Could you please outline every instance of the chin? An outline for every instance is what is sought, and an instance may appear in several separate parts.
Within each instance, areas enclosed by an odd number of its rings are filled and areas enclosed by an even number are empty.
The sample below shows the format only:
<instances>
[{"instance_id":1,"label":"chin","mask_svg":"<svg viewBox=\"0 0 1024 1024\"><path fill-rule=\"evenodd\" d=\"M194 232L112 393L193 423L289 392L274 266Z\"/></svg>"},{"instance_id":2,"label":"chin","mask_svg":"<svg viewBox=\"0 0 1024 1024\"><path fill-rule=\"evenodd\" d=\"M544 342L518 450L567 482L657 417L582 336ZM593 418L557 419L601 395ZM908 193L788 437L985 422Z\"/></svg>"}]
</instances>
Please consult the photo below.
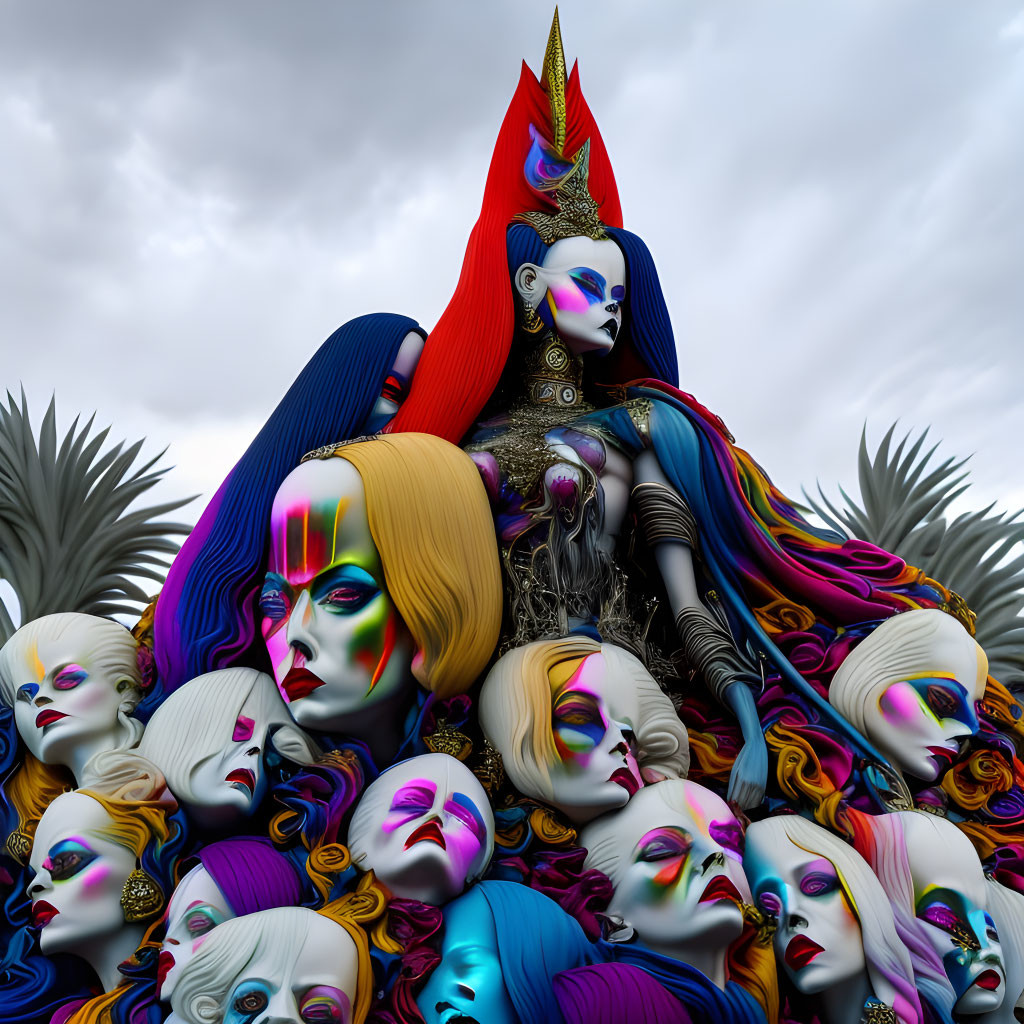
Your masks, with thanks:
<instances>
[{"instance_id":1,"label":"chin","mask_svg":"<svg viewBox=\"0 0 1024 1024\"><path fill-rule=\"evenodd\" d=\"M827 962L827 952L795 975L791 975L794 986L802 995L814 995L832 987L843 983L858 973L850 970L848 965L837 965Z\"/></svg>"},{"instance_id":2,"label":"chin","mask_svg":"<svg viewBox=\"0 0 1024 1024\"><path fill-rule=\"evenodd\" d=\"M994 989L983 988L974 983L986 971L978 970L974 980L954 1006L954 1012L958 1014L976 1015L993 1011L999 1008L1003 1003L1006 991L1005 978L1002 971L993 971L1000 976L1000 984Z\"/></svg>"}]
</instances>

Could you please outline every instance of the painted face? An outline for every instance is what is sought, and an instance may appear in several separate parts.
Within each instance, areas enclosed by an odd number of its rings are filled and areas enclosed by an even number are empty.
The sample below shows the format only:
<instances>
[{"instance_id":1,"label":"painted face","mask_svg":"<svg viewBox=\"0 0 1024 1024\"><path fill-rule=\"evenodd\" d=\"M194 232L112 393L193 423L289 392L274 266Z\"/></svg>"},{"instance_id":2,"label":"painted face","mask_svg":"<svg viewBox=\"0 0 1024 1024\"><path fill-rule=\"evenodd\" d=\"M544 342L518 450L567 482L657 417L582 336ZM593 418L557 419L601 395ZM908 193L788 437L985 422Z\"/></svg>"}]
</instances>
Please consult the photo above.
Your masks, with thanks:
<instances>
[{"instance_id":1,"label":"painted face","mask_svg":"<svg viewBox=\"0 0 1024 1024\"><path fill-rule=\"evenodd\" d=\"M470 770L459 761L445 754L428 754L409 759L388 770L369 787L357 807L349 831L349 843L355 863L364 870L370 869L395 895L439 906L454 898L485 870L493 848L494 820L485 791Z\"/></svg>"},{"instance_id":2,"label":"painted face","mask_svg":"<svg viewBox=\"0 0 1024 1024\"><path fill-rule=\"evenodd\" d=\"M914 886L915 912L931 945L942 961L957 998L954 1008L955 1013L970 1015L991 1012L1002 1004L1006 992L1005 973L998 933L987 908L988 893L981 864L969 839L953 823L913 812L899 814L904 826L907 854Z\"/></svg>"},{"instance_id":3,"label":"painted face","mask_svg":"<svg viewBox=\"0 0 1024 1024\"><path fill-rule=\"evenodd\" d=\"M557 241L547 250L542 267L536 268L537 280L544 290L543 297L534 296L548 312L555 328L574 353L579 354L589 351L610 351L614 345L622 325L622 310L625 299L625 262L621 251L612 239L598 240L577 236Z\"/></svg>"},{"instance_id":4,"label":"painted face","mask_svg":"<svg viewBox=\"0 0 1024 1024\"><path fill-rule=\"evenodd\" d=\"M636 758L634 726L640 716L635 688L618 686L608 678L604 656L598 652L584 658L568 680L552 698L551 724L558 760L547 766L553 790L551 803L563 810L574 822L586 822L607 811L624 806L643 784Z\"/></svg>"},{"instance_id":5,"label":"painted face","mask_svg":"<svg viewBox=\"0 0 1024 1024\"><path fill-rule=\"evenodd\" d=\"M744 862L756 907L778 920L774 939L776 956L799 993L813 994L863 973L866 969L860 925L843 890L835 865L828 859L802 849L787 838L769 835L755 823L747 829Z\"/></svg>"},{"instance_id":6,"label":"painted face","mask_svg":"<svg viewBox=\"0 0 1024 1024\"><path fill-rule=\"evenodd\" d=\"M66 793L56 798L42 815L36 832L29 863L33 876L27 892L32 901L32 925L39 929L40 950L45 954L61 952L79 953L89 944L117 934L125 925L120 899L123 886L136 865L135 852L103 837L102 830L110 829L113 823L101 804L83 793Z\"/></svg>"},{"instance_id":7,"label":"painted face","mask_svg":"<svg viewBox=\"0 0 1024 1024\"><path fill-rule=\"evenodd\" d=\"M83 763L93 753L118 746L125 730L118 720L118 710L125 701L134 706L139 694L129 681L112 678L110 671L97 666L91 652L95 647L88 619L84 615L80 621L61 631L58 637L42 637L23 664L23 679L19 681L15 694L14 711L17 730L29 750L43 763L65 765L72 768Z\"/></svg>"},{"instance_id":8,"label":"painted face","mask_svg":"<svg viewBox=\"0 0 1024 1024\"><path fill-rule=\"evenodd\" d=\"M740 902L750 902L750 893L742 867L742 827L723 800L699 784L672 779L643 788L620 811L594 824L614 843L614 864L609 872L615 889L609 909L633 925L641 941L657 950L683 960L688 947L705 951L714 947L723 950L740 934L743 924ZM585 828L580 841L587 849L594 840Z\"/></svg>"},{"instance_id":9,"label":"painted face","mask_svg":"<svg viewBox=\"0 0 1024 1024\"><path fill-rule=\"evenodd\" d=\"M191 870L180 882L170 900L166 914L166 930L158 960L157 976L158 994L162 1001L169 1000L182 971L212 929L217 925L235 916L219 888L205 867L200 864Z\"/></svg>"},{"instance_id":10,"label":"painted face","mask_svg":"<svg viewBox=\"0 0 1024 1024\"><path fill-rule=\"evenodd\" d=\"M424 340L418 332L410 331L403 340L391 369L387 377L369 418L358 433L368 435L380 432L395 416L408 394L413 375L424 347Z\"/></svg>"},{"instance_id":11,"label":"painted face","mask_svg":"<svg viewBox=\"0 0 1024 1024\"><path fill-rule=\"evenodd\" d=\"M276 495L272 511L269 567L261 598L262 628L276 679L293 718L302 725L321 730L343 729L348 718L392 697L411 685L412 641L386 589L383 569L369 529L363 483L355 467L340 457L303 463L284 480Z\"/></svg>"},{"instance_id":12,"label":"painted face","mask_svg":"<svg viewBox=\"0 0 1024 1024\"><path fill-rule=\"evenodd\" d=\"M441 953L442 959L417 997L417 1005L426 1024L508 1024L518 1024L519 1020L504 984L493 918L484 900L472 893L451 903L444 910L445 935Z\"/></svg>"},{"instance_id":13,"label":"painted face","mask_svg":"<svg viewBox=\"0 0 1024 1024\"><path fill-rule=\"evenodd\" d=\"M212 826L249 816L258 808L266 791L267 783L262 756L270 723L260 701L251 695L233 724L231 737L225 736L222 748L198 762L192 774L191 783L192 796L188 803L188 810L191 817L202 825Z\"/></svg>"},{"instance_id":14,"label":"painted face","mask_svg":"<svg viewBox=\"0 0 1024 1024\"><path fill-rule=\"evenodd\" d=\"M346 931L328 919L315 914L303 943L293 950L260 948L248 963L244 972L234 980L223 1008L222 1024L350 1024L357 982L358 958L355 944Z\"/></svg>"}]
</instances>

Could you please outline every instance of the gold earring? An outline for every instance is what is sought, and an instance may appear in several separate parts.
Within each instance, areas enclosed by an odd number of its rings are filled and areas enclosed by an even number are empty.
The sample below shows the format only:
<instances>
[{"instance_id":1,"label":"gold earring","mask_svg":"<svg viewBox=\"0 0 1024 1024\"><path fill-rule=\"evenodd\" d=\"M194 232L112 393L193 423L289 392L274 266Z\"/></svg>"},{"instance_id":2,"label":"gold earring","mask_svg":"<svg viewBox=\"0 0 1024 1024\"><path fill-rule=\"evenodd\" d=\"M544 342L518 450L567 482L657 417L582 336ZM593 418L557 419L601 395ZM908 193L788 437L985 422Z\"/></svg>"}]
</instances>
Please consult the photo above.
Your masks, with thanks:
<instances>
[{"instance_id":1,"label":"gold earring","mask_svg":"<svg viewBox=\"0 0 1024 1024\"><path fill-rule=\"evenodd\" d=\"M163 893L156 881L143 870L136 868L129 875L123 887L120 902L126 923L136 923L148 920L157 914L163 907Z\"/></svg>"},{"instance_id":2,"label":"gold earring","mask_svg":"<svg viewBox=\"0 0 1024 1024\"><path fill-rule=\"evenodd\" d=\"M543 321L540 317L538 311L529 303L524 301L522 304L522 315L521 319L523 329L526 333L533 334L539 333L543 329L544 325Z\"/></svg>"}]
</instances>

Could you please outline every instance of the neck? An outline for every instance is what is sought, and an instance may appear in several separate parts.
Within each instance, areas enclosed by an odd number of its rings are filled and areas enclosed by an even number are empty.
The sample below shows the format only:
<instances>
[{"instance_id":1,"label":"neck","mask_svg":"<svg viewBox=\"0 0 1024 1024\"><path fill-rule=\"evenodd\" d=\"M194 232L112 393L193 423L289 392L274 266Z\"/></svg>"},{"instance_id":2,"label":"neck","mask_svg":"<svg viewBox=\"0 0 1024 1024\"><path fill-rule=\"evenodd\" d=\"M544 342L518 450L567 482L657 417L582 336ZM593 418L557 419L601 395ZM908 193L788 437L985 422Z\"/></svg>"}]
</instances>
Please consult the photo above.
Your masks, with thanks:
<instances>
[{"instance_id":1,"label":"neck","mask_svg":"<svg viewBox=\"0 0 1024 1024\"><path fill-rule=\"evenodd\" d=\"M714 944L699 946L685 944L681 946L662 946L646 942L641 935L641 941L657 952L685 963L701 972L720 990L725 988L726 980L726 956L724 948L719 948Z\"/></svg>"},{"instance_id":2,"label":"neck","mask_svg":"<svg viewBox=\"0 0 1024 1024\"><path fill-rule=\"evenodd\" d=\"M95 739L89 742L76 743L74 750L64 764L72 773L78 786L82 785L85 767L92 758L99 753L118 749L127 742L127 737L124 731L120 728L115 732Z\"/></svg>"},{"instance_id":3,"label":"neck","mask_svg":"<svg viewBox=\"0 0 1024 1024\"><path fill-rule=\"evenodd\" d=\"M131 956L142 942L144 931L144 926L126 924L115 933L105 938L91 941L87 948L77 951L77 955L91 966L100 980L104 993L112 992L125 978L118 970L118 965Z\"/></svg>"},{"instance_id":4,"label":"neck","mask_svg":"<svg viewBox=\"0 0 1024 1024\"><path fill-rule=\"evenodd\" d=\"M527 345L532 341L534 347L528 353L525 360L523 379L527 401L531 406L549 406L572 408L582 404L582 388L583 366L581 357L573 353L553 329L547 328L535 335L527 335Z\"/></svg>"},{"instance_id":5,"label":"neck","mask_svg":"<svg viewBox=\"0 0 1024 1024\"><path fill-rule=\"evenodd\" d=\"M342 731L366 744L376 766L386 766L394 760L404 736L404 726L410 697L414 692L413 686L400 689L394 696L367 709L345 716Z\"/></svg>"},{"instance_id":6,"label":"neck","mask_svg":"<svg viewBox=\"0 0 1024 1024\"><path fill-rule=\"evenodd\" d=\"M829 987L819 995L824 1012L822 1020L823 1024L860 1024L864 1009L864 1004L873 995L866 971L861 971L852 977Z\"/></svg>"}]
</instances>

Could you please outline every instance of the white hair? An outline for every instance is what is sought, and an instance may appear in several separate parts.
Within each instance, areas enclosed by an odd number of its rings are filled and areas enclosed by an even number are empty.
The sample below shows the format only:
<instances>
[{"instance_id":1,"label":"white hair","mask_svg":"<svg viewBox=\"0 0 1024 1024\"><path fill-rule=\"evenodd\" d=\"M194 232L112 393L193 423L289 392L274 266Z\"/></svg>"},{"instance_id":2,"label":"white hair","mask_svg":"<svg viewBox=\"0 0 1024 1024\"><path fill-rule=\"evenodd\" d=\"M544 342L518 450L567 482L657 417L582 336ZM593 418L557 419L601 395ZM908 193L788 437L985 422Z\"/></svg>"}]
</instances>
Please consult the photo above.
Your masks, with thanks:
<instances>
[{"instance_id":1,"label":"white hair","mask_svg":"<svg viewBox=\"0 0 1024 1024\"><path fill-rule=\"evenodd\" d=\"M848 903L859 922L868 976L875 997L893 1007L900 1024L918 1024L923 1018L911 957L899 935L888 895L864 858L852 847L820 826L798 815L783 815L764 819L750 825L747 830L748 840L756 836L768 849L782 848L787 841L798 848L829 860L835 868Z\"/></svg>"},{"instance_id":2,"label":"white hair","mask_svg":"<svg viewBox=\"0 0 1024 1024\"><path fill-rule=\"evenodd\" d=\"M947 649L965 675L959 681L972 690L972 702L982 698L989 664L983 650L957 619L937 609L917 609L895 615L881 623L847 655L836 672L829 687L828 700L862 735L868 736L871 730L871 716L878 711L878 702L888 687L921 671L936 668L936 649L939 644L947 645Z\"/></svg>"},{"instance_id":3,"label":"white hair","mask_svg":"<svg viewBox=\"0 0 1024 1024\"><path fill-rule=\"evenodd\" d=\"M688 734L672 703L640 661L624 649L579 635L555 640L543 640L514 649L501 657L489 672L481 688L478 708L480 725L486 737L501 754L505 771L514 785L525 795L550 802L554 795L548 767L558 759L551 728L551 708L558 686L551 673L566 662L581 660L599 652L605 660L604 684L625 703L638 702L638 720L631 724L638 744L638 765L672 779L685 777L689 766Z\"/></svg>"}]
</instances>

